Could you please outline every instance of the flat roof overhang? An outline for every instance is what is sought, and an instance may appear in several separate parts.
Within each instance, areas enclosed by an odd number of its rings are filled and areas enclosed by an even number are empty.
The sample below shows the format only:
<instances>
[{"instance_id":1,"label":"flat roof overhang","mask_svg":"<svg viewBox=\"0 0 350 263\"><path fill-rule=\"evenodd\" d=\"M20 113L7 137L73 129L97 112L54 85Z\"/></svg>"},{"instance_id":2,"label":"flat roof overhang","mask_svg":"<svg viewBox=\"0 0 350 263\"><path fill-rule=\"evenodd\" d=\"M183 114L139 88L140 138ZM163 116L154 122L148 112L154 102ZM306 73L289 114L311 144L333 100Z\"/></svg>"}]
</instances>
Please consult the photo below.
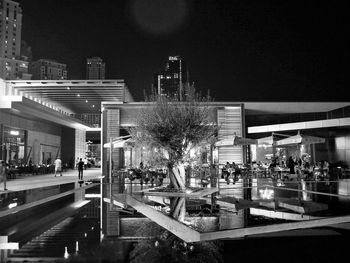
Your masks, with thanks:
<instances>
[{"instance_id":1,"label":"flat roof overhang","mask_svg":"<svg viewBox=\"0 0 350 263\"><path fill-rule=\"evenodd\" d=\"M6 81L7 87L10 91L9 95L22 95L30 99L35 98L48 103L64 110L68 112L77 114L88 113L96 114L100 113L101 102L106 100L117 101L134 101L123 79L116 79L114 80L12 80Z\"/></svg>"},{"instance_id":2,"label":"flat roof overhang","mask_svg":"<svg viewBox=\"0 0 350 263\"><path fill-rule=\"evenodd\" d=\"M350 102L238 102L213 102L204 103L209 106L221 107L225 107L236 106L244 105L245 115L275 114L307 113L320 112L326 112L345 107L350 106ZM111 107L115 106L118 107L123 106L121 107L141 108L151 104L151 102L126 102L128 103L109 101L103 101L102 104L103 107Z\"/></svg>"},{"instance_id":3,"label":"flat roof overhang","mask_svg":"<svg viewBox=\"0 0 350 263\"><path fill-rule=\"evenodd\" d=\"M41 119L41 120L57 124L57 125L64 126L76 129L81 129L85 130L91 128L79 120L66 115L48 107L34 101L26 98L22 96L15 96L13 100L10 100L7 96L7 101L6 105L2 105L1 109L10 112L19 116L25 117L34 120Z\"/></svg>"},{"instance_id":4,"label":"flat roof overhang","mask_svg":"<svg viewBox=\"0 0 350 263\"><path fill-rule=\"evenodd\" d=\"M284 114L303 113L326 112L345 107L350 106L350 102L244 102L245 114L248 115L276 114Z\"/></svg>"},{"instance_id":5,"label":"flat roof overhang","mask_svg":"<svg viewBox=\"0 0 350 263\"><path fill-rule=\"evenodd\" d=\"M300 130L313 129L325 128L338 127L350 127L350 117L346 118L341 118L321 120L314 121L298 122L286 123L269 125L255 126L248 127L248 134L257 133L277 132L288 131Z\"/></svg>"}]
</instances>

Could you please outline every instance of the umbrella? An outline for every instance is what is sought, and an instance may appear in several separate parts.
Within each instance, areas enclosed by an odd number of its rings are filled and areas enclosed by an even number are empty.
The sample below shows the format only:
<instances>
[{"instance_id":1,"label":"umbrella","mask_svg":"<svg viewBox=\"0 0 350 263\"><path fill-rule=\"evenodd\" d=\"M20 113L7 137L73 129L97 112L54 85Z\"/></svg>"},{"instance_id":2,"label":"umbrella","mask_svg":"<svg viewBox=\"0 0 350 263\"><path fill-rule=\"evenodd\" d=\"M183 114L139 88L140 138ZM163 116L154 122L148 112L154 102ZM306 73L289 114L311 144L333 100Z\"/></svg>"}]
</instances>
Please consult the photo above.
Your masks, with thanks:
<instances>
[{"instance_id":1,"label":"umbrella","mask_svg":"<svg viewBox=\"0 0 350 263\"><path fill-rule=\"evenodd\" d=\"M276 133L272 133L272 135L270 136L257 139L257 141L259 145L274 146L276 145L276 141L277 141L282 138L286 137L290 137L288 135Z\"/></svg>"},{"instance_id":2,"label":"umbrella","mask_svg":"<svg viewBox=\"0 0 350 263\"><path fill-rule=\"evenodd\" d=\"M257 143L260 145L274 145L276 141L276 136L275 138L272 134L272 136L270 136L262 138L257 139Z\"/></svg>"},{"instance_id":3,"label":"umbrella","mask_svg":"<svg viewBox=\"0 0 350 263\"><path fill-rule=\"evenodd\" d=\"M225 146L229 146L244 145L248 145L257 144L257 140L254 139L237 136L234 135L223 139L216 142L215 145L216 147Z\"/></svg>"},{"instance_id":4,"label":"umbrella","mask_svg":"<svg viewBox=\"0 0 350 263\"><path fill-rule=\"evenodd\" d=\"M313 136L305 135L298 133L297 135L291 136L287 138L280 140L276 142L276 146L285 146L289 145L306 144L310 144L325 143L325 139L323 138Z\"/></svg>"},{"instance_id":5,"label":"umbrella","mask_svg":"<svg viewBox=\"0 0 350 263\"><path fill-rule=\"evenodd\" d=\"M129 147L133 146L134 140L133 140L130 138L123 140L127 137L131 137L129 136L121 136L123 137L118 137L118 138L112 141L113 148L120 148ZM110 144L112 143L105 143L104 146L104 148L110 148Z\"/></svg>"}]
</instances>

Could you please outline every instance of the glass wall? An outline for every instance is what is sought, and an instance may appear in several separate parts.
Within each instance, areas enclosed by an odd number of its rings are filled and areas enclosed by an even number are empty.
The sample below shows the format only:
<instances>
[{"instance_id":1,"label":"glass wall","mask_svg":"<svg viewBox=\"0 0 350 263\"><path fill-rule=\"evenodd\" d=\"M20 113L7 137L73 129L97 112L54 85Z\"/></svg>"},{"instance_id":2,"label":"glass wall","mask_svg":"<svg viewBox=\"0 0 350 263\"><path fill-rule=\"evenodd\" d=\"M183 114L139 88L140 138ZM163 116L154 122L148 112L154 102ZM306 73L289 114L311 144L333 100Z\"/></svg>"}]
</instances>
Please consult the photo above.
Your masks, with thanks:
<instances>
[{"instance_id":1,"label":"glass wall","mask_svg":"<svg viewBox=\"0 0 350 263\"><path fill-rule=\"evenodd\" d=\"M27 142L26 144L27 133L25 130L17 129L5 126L3 128L3 132L2 157L6 162L12 165L18 165L25 164L27 160Z\"/></svg>"}]
</instances>

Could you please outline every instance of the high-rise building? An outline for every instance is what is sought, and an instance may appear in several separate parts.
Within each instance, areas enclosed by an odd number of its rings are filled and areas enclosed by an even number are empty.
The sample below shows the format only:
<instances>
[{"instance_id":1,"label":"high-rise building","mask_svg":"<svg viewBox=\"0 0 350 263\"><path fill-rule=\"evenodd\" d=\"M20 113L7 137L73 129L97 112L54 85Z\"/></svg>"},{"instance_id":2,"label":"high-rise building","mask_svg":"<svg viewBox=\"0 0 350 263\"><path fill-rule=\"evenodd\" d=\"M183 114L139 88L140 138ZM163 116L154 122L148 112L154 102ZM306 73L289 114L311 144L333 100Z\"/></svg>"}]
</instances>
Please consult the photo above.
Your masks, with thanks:
<instances>
[{"instance_id":1,"label":"high-rise building","mask_svg":"<svg viewBox=\"0 0 350 263\"><path fill-rule=\"evenodd\" d=\"M169 56L166 65L165 70L155 74L154 77L154 86L159 94L175 94L178 90L182 90L189 81L188 73L185 61L179 56Z\"/></svg>"},{"instance_id":2,"label":"high-rise building","mask_svg":"<svg viewBox=\"0 0 350 263\"><path fill-rule=\"evenodd\" d=\"M88 58L87 61L86 78L89 79L105 79L105 64L101 58L99 57L91 57L93 58Z\"/></svg>"},{"instance_id":3,"label":"high-rise building","mask_svg":"<svg viewBox=\"0 0 350 263\"><path fill-rule=\"evenodd\" d=\"M30 79L31 75L28 72L28 59L21 56L21 38L22 16L22 10L18 3L10 0L0 0L0 78L7 79Z\"/></svg>"},{"instance_id":4,"label":"high-rise building","mask_svg":"<svg viewBox=\"0 0 350 263\"><path fill-rule=\"evenodd\" d=\"M52 60L44 59L40 59L36 61L29 64L29 71L32 75L32 79L35 80L54 80L67 79L67 73L66 64L60 63L56 61Z\"/></svg>"}]
</instances>

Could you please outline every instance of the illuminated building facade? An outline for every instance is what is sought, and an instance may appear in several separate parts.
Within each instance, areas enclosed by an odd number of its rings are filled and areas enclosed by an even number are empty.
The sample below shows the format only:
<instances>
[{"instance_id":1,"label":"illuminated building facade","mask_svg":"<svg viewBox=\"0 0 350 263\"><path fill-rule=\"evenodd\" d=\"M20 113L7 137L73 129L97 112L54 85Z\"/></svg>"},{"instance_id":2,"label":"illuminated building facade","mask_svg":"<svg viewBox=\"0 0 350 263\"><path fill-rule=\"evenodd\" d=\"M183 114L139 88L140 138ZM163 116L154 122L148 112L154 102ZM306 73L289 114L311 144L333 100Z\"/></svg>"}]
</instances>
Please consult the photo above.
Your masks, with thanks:
<instances>
[{"instance_id":1,"label":"illuminated building facade","mask_svg":"<svg viewBox=\"0 0 350 263\"><path fill-rule=\"evenodd\" d=\"M18 3L8 0L1 0L0 3L0 78L5 79L30 79L31 75L28 72L28 63L27 58L21 56L21 38L22 16L22 10Z\"/></svg>"},{"instance_id":2,"label":"illuminated building facade","mask_svg":"<svg viewBox=\"0 0 350 263\"><path fill-rule=\"evenodd\" d=\"M105 79L105 64L103 61L100 57L93 57L87 59L86 78L89 79Z\"/></svg>"},{"instance_id":3,"label":"illuminated building facade","mask_svg":"<svg viewBox=\"0 0 350 263\"><path fill-rule=\"evenodd\" d=\"M35 80L58 80L67 79L67 68L66 64L60 63L56 61L52 60L45 59L41 59L36 61L29 64L29 71L32 75L32 79Z\"/></svg>"},{"instance_id":4,"label":"illuminated building facade","mask_svg":"<svg viewBox=\"0 0 350 263\"><path fill-rule=\"evenodd\" d=\"M154 87L158 94L175 94L178 90L182 90L188 82L189 80L187 68L185 61L179 56L169 56L166 65L165 70L155 74L154 77Z\"/></svg>"}]
</instances>

